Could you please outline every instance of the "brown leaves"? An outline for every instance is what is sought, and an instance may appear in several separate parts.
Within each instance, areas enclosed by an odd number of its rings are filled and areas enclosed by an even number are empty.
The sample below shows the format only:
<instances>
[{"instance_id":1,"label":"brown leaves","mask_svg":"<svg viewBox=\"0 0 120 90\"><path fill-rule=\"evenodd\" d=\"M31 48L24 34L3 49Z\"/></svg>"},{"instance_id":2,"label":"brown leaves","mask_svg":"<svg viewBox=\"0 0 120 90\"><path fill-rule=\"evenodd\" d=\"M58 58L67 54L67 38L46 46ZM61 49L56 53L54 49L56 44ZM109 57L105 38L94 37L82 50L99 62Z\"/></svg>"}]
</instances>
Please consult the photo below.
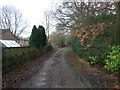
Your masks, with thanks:
<instances>
[{"instance_id":1,"label":"brown leaves","mask_svg":"<svg viewBox=\"0 0 120 90\"><path fill-rule=\"evenodd\" d=\"M106 23L97 23L99 24L90 25L80 29L81 30L77 30L71 33L72 35L73 36L80 39L80 42L81 46L86 46L84 47L88 48L92 47L93 42L96 38L97 39L98 36L102 34L107 30L105 29L107 25L104 24Z\"/></svg>"},{"instance_id":2,"label":"brown leaves","mask_svg":"<svg viewBox=\"0 0 120 90\"><path fill-rule=\"evenodd\" d=\"M76 66L82 71L86 73L87 73L86 78L88 75L89 79L89 80L93 80L90 82L93 82L94 86L96 83L97 87L109 88L119 89L120 89L120 83L115 81L117 79L115 77L109 74L108 74L103 70L104 71L100 70L103 66L98 65L94 65L94 67L85 62L84 59L81 59L76 56L74 52L69 50L67 53L67 57L69 57L69 59L73 61L75 64L74 66ZM88 47L91 45L87 45ZM113 89L109 89L111 90Z\"/></svg>"},{"instance_id":3,"label":"brown leaves","mask_svg":"<svg viewBox=\"0 0 120 90\"><path fill-rule=\"evenodd\" d=\"M20 84L26 80L34 75L34 73L36 73L40 68L43 64L44 61L49 59L49 58L52 54L56 52L57 51L51 51L41 56L34 60L32 60L26 63L15 70L9 73L7 73L7 75L2 78L2 88L8 88L6 87L13 88L18 88Z\"/></svg>"}]
</instances>

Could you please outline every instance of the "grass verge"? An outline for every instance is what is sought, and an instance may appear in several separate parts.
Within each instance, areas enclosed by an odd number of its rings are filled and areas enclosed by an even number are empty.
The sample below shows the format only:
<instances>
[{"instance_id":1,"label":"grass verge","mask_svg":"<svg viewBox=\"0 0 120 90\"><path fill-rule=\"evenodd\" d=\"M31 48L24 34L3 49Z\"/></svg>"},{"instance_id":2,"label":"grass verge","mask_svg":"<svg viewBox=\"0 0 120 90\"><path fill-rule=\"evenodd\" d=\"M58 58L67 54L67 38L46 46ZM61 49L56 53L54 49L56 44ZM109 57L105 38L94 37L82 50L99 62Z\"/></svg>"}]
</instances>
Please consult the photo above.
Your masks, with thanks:
<instances>
[{"instance_id":1,"label":"grass verge","mask_svg":"<svg viewBox=\"0 0 120 90\"><path fill-rule=\"evenodd\" d=\"M53 50L60 50L62 48L57 47L53 47Z\"/></svg>"},{"instance_id":2,"label":"grass verge","mask_svg":"<svg viewBox=\"0 0 120 90\"><path fill-rule=\"evenodd\" d=\"M95 67L93 67L88 63L90 62L87 62L83 59L82 59L75 55L75 54L70 47L69 49L68 47L67 54L68 60L68 64L70 64L72 66L76 66L81 70L85 72L87 72L91 75L93 76L91 77L94 77L98 79L99 81L103 82L108 85L110 85L107 87L109 87L112 88L110 87L115 88L119 88L120 90L120 85L117 80L116 77L113 76L101 71Z\"/></svg>"}]
</instances>

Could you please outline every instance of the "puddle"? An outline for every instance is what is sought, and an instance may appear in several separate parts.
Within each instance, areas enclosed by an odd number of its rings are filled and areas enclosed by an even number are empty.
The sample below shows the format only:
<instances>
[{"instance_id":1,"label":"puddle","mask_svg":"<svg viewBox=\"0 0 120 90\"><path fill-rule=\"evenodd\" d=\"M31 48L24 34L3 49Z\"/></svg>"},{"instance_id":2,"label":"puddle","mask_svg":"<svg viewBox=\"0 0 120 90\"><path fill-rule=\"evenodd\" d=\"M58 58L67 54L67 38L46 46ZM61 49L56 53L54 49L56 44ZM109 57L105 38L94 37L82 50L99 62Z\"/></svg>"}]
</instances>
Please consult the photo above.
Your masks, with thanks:
<instances>
[{"instance_id":1,"label":"puddle","mask_svg":"<svg viewBox=\"0 0 120 90\"><path fill-rule=\"evenodd\" d=\"M37 86L41 86L46 85L46 83L37 83Z\"/></svg>"},{"instance_id":2,"label":"puddle","mask_svg":"<svg viewBox=\"0 0 120 90\"><path fill-rule=\"evenodd\" d=\"M43 81L47 79L45 78L42 79Z\"/></svg>"},{"instance_id":3,"label":"puddle","mask_svg":"<svg viewBox=\"0 0 120 90\"><path fill-rule=\"evenodd\" d=\"M40 74L42 75L40 76L45 76L47 74L44 72Z\"/></svg>"}]
</instances>

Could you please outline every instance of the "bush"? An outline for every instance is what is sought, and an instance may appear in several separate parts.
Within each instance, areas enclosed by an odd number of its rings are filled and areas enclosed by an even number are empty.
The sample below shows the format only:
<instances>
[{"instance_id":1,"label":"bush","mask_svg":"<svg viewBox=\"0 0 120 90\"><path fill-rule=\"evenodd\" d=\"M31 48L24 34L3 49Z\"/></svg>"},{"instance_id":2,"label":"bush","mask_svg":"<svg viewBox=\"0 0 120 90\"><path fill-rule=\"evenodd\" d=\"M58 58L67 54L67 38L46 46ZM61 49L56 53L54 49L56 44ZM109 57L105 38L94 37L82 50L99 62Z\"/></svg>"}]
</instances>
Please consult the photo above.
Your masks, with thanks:
<instances>
[{"instance_id":1,"label":"bush","mask_svg":"<svg viewBox=\"0 0 120 90\"><path fill-rule=\"evenodd\" d=\"M3 50L2 54L3 52L2 57L2 74L4 75L9 72L17 68L27 62L34 59L39 56L44 54L45 53L46 53L51 50L52 50L52 46L51 45L47 45L47 46L42 47L44 48L38 48L40 49L30 47L26 47L22 48L24 47L14 48L3 48Z\"/></svg>"},{"instance_id":2,"label":"bush","mask_svg":"<svg viewBox=\"0 0 120 90\"><path fill-rule=\"evenodd\" d=\"M119 72L120 74L120 46L114 46L111 48L111 52L109 52L108 56L107 54L107 59L105 60L106 62L105 68L114 72Z\"/></svg>"},{"instance_id":3,"label":"bush","mask_svg":"<svg viewBox=\"0 0 120 90\"><path fill-rule=\"evenodd\" d=\"M98 63L99 61L98 57L96 56L90 56L89 59L90 59L92 64L94 63Z\"/></svg>"}]
</instances>

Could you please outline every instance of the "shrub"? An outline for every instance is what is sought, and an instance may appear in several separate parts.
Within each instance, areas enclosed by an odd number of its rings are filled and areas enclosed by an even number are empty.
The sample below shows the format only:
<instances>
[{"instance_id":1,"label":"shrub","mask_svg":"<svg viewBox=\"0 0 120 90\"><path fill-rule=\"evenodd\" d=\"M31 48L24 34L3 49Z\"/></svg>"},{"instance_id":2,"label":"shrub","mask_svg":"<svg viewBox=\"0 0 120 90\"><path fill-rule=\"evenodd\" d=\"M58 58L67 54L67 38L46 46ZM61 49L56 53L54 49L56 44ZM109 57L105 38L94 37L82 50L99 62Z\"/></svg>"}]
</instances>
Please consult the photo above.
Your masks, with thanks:
<instances>
[{"instance_id":1,"label":"shrub","mask_svg":"<svg viewBox=\"0 0 120 90\"><path fill-rule=\"evenodd\" d=\"M47 52L51 50L52 50L52 46L48 45L46 46L42 47L44 48L38 48L40 49L30 47L26 47L22 48L24 47L14 48L3 48L3 49L2 56L3 54L2 59L2 74L4 75L9 72L17 68L27 62L34 59L39 56L42 55Z\"/></svg>"},{"instance_id":2,"label":"shrub","mask_svg":"<svg viewBox=\"0 0 120 90\"><path fill-rule=\"evenodd\" d=\"M89 59L91 59L91 63L98 63L99 61L98 57L96 56L90 56Z\"/></svg>"},{"instance_id":3,"label":"shrub","mask_svg":"<svg viewBox=\"0 0 120 90\"><path fill-rule=\"evenodd\" d=\"M92 64L98 64L105 65L105 58L104 53L103 55L97 56L89 56L90 62Z\"/></svg>"},{"instance_id":4,"label":"shrub","mask_svg":"<svg viewBox=\"0 0 120 90\"><path fill-rule=\"evenodd\" d=\"M106 62L105 68L114 72L119 72L120 74L120 46L114 46L111 48L111 52L109 52L108 56L107 54L107 59L105 60Z\"/></svg>"}]
</instances>

